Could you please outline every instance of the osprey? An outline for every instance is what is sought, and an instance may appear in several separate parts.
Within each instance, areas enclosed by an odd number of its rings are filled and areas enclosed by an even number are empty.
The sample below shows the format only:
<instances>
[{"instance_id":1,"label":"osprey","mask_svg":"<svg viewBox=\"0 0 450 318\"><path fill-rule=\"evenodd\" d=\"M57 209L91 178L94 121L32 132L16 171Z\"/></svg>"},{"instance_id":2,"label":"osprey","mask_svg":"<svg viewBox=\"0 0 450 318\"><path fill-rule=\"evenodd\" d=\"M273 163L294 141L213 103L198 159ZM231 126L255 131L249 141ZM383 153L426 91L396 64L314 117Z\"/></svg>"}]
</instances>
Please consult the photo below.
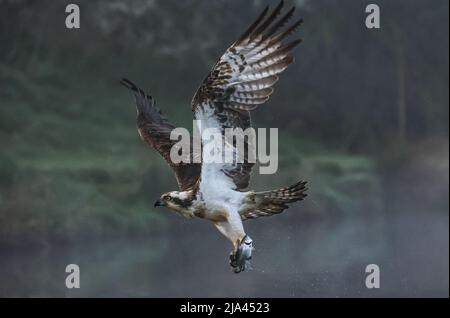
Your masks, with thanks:
<instances>
[{"instance_id":1,"label":"osprey","mask_svg":"<svg viewBox=\"0 0 450 318\"><path fill-rule=\"evenodd\" d=\"M162 155L174 172L180 190L165 193L155 202L155 206L164 206L187 218L197 217L212 221L216 227L234 245L230 257L230 264L234 272L238 273L248 268L253 248L253 241L244 231L243 220L277 214L288 208L288 204L303 199L306 195L306 182L301 181L291 186L276 190L260 192L247 190L253 164L245 154L243 162L223 163L206 163L204 158L210 154L202 150L200 163L173 162L170 157L170 150L177 141L170 139L170 133L175 127L161 113L152 97L146 94L130 80L122 79L121 83L134 92L137 109L137 126L141 138ZM290 51L301 42L301 38L285 44L285 40L302 24L302 18L285 29L284 25L293 17L294 7L278 19L283 5L283 0L268 16L268 5L256 20L235 43L229 47L200 86L194 96L191 103L194 118L202 125L201 130L208 128L217 128L222 132L227 128L240 128L244 130L251 127L250 112L268 100L278 79L277 75L286 69L293 61ZM202 146L205 141L202 137Z\"/></svg>"}]
</instances>

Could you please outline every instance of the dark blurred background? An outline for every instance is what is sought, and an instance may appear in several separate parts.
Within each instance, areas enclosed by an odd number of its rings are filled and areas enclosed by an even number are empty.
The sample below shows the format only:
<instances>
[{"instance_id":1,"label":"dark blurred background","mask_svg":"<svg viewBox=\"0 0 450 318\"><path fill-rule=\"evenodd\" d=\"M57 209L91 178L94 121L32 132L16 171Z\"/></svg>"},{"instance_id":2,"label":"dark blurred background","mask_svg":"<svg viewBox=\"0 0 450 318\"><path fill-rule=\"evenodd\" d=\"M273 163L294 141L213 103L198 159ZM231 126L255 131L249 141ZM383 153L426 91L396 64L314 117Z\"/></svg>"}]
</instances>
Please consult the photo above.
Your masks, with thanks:
<instances>
[{"instance_id":1,"label":"dark blurred background","mask_svg":"<svg viewBox=\"0 0 450 318\"><path fill-rule=\"evenodd\" d=\"M81 29L65 29L65 7L70 1L0 0L0 275L0 296L48 297L52 296L75 297L197 297L201 296L296 297L333 297L430 296L449 297L449 141L448 136L449 94L449 2L445 0L376 0L381 10L381 30L365 28L366 1L308 0L288 1L298 7L297 15L305 21L298 34L305 40L295 52L296 62L283 74L270 101L253 113L254 126L280 128L279 171L274 175L254 175L251 186L255 190L273 189L301 179L309 180L309 197L280 215L245 222L246 229L256 243L252 270L235 276L228 267L229 244L210 223L200 220L185 220L165 209L154 209L152 203L163 192L176 189L176 183L164 161L141 141L136 133L134 103L130 92L119 85L119 78L128 76L154 96L163 112L178 125L192 128L190 101L195 89L224 50L242 33L269 1L206 0L168 1L143 0L123 1L75 1L81 8ZM73 262L81 267L81 289L65 289L65 266ZM377 263L381 270L381 289L365 289L365 265Z\"/></svg>"}]
</instances>

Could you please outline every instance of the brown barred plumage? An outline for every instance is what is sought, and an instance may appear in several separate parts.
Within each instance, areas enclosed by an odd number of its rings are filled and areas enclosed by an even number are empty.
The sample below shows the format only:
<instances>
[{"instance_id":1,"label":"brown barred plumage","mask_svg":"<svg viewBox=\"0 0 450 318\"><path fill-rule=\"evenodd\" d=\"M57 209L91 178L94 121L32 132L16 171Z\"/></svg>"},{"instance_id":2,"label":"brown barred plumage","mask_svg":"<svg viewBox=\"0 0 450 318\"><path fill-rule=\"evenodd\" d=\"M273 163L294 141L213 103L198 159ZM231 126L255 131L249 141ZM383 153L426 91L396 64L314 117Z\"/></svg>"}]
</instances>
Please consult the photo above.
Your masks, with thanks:
<instances>
[{"instance_id":1,"label":"brown barred plumage","mask_svg":"<svg viewBox=\"0 0 450 318\"><path fill-rule=\"evenodd\" d=\"M214 103L220 101L227 108L241 110L252 110L257 105L264 103L269 97L272 91L268 94L262 96L258 96L259 102L244 100L235 100L241 98L241 92L251 92L272 87L278 79L277 75L283 71L295 60L288 54L301 40L296 40L283 46L284 39L294 32L302 22L301 18L283 32L278 32L293 15L295 8L290 9L282 18L276 21L281 12L283 0L266 19L264 19L269 11L267 6L263 12L242 36L226 51L200 86L193 98L192 103L193 110L204 102Z\"/></svg>"},{"instance_id":2,"label":"brown barred plumage","mask_svg":"<svg viewBox=\"0 0 450 318\"><path fill-rule=\"evenodd\" d=\"M248 112L255 109L268 100L273 92L273 86L279 79L278 75L286 69L295 59L288 53L301 42L301 38L285 44L284 40L296 30L302 24L302 19L296 21L284 31L282 29L293 16L295 8L292 8L277 21L285 2L281 1L267 18L268 10L268 5L256 20L243 34L222 56L200 86L193 98L191 105L194 112L205 103L215 108L218 116L230 116L233 111L238 116L250 117ZM238 190L242 190L248 186L249 177L253 164L246 162L243 170L241 165L236 165L233 171L226 171L227 175L232 175ZM248 128L239 125L240 120L230 127ZM237 116L232 116L226 122L231 123Z\"/></svg>"},{"instance_id":3,"label":"brown barred plumage","mask_svg":"<svg viewBox=\"0 0 450 318\"><path fill-rule=\"evenodd\" d=\"M137 128L142 139L162 155L174 172L179 188L183 191L194 188L199 178L201 167L200 163L193 163L192 158L190 163L173 163L170 158L170 149L178 141L170 140L170 133L175 127L162 114L160 110L156 107L154 99L150 95L146 95L143 90L139 88L131 81L127 79L122 79L121 84L133 91L135 95L137 114ZM189 143L192 147L192 142Z\"/></svg>"},{"instance_id":4,"label":"brown barred plumage","mask_svg":"<svg viewBox=\"0 0 450 318\"><path fill-rule=\"evenodd\" d=\"M307 190L305 181L299 181L294 185L276 190L260 192L256 192L250 195L252 203L250 205L251 208L243 209L240 213L242 220L257 218L261 216L270 216L274 214L278 214L288 208L287 204L302 200L307 196L306 192Z\"/></svg>"}]
</instances>

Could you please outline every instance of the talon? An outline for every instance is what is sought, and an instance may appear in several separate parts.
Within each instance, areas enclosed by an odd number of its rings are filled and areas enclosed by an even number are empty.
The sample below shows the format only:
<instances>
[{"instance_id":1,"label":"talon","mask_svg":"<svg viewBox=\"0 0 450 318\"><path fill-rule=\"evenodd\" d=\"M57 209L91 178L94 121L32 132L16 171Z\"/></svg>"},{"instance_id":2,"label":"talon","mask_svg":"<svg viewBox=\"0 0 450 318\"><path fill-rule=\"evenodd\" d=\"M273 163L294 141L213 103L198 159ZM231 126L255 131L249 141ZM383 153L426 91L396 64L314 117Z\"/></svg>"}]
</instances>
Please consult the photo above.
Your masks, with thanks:
<instances>
[{"instance_id":1,"label":"talon","mask_svg":"<svg viewBox=\"0 0 450 318\"><path fill-rule=\"evenodd\" d=\"M233 266L231 267L235 268L237 267L236 258L234 254L232 252L229 257L230 261L230 266Z\"/></svg>"},{"instance_id":2,"label":"talon","mask_svg":"<svg viewBox=\"0 0 450 318\"><path fill-rule=\"evenodd\" d=\"M239 267L234 267L233 270L233 272L237 274L238 273L239 273L244 270L243 268Z\"/></svg>"}]
</instances>

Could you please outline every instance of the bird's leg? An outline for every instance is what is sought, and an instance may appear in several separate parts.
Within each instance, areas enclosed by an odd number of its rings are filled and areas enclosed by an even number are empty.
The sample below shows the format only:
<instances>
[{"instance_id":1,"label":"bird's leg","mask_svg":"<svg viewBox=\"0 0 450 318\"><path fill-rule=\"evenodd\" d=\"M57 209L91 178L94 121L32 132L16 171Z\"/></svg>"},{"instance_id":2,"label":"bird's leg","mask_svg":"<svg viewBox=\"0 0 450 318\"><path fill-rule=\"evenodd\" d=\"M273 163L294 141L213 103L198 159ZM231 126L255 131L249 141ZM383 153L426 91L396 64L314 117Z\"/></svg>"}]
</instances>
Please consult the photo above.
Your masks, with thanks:
<instances>
[{"instance_id":1,"label":"bird's leg","mask_svg":"<svg viewBox=\"0 0 450 318\"><path fill-rule=\"evenodd\" d=\"M253 248L253 242L251 238L247 235L246 235L242 225L242 222L239 215L236 215L236 218L231 218L226 222L216 222L215 225L221 233L231 241L233 245L233 250L230 255L230 265L235 273L238 273L250 267L250 261Z\"/></svg>"},{"instance_id":2,"label":"bird's leg","mask_svg":"<svg viewBox=\"0 0 450 318\"><path fill-rule=\"evenodd\" d=\"M249 268L250 268L250 260L252 255L253 247L253 242L251 238L247 235L245 235L240 242L238 241L234 250L230 255L230 265L233 269L233 273L239 273Z\"/></svg>"}]
</instances>

